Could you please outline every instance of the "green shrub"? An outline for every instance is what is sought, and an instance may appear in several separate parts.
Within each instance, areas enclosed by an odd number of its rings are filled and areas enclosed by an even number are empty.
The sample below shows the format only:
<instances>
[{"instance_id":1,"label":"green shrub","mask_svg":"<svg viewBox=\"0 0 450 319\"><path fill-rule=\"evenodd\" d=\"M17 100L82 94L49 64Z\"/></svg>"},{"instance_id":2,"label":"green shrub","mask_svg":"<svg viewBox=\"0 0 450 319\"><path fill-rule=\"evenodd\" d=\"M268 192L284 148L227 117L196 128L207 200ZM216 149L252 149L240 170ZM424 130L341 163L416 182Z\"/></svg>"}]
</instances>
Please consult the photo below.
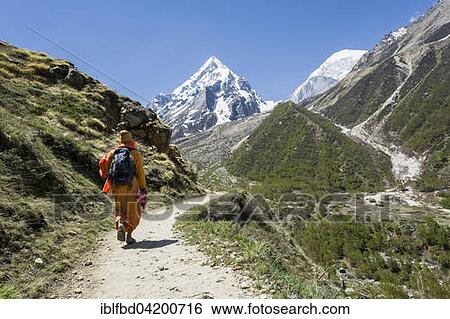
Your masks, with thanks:
<instances>
[{"instance_id":1,"label":"green shrub","mask_svg":"<svg viewBox=\"0 0 450 319\"><path fill-rule=\"evenodd\" d=\"M383 282L382 282L380 286L382 294L384 298L397 299L405 299L409 298L408 294L405 292L403 288L395 284L390 283L387 281Z\"/></svg>"},{"instance_id":2,"label":"green shrub","mask_svg":"<svg viewBox=\"0 0 450 319\"><path fill-rule=\"evenodd\" d=\"M426 192L431 192L433 191L442 189L448 186L449 181L443 178L439 177L437 173L433 171L429 171L422 175L418 182L418 186L419 190Z\"/></svg>"},{"instance_id":3,"label":"green shrub","mask_svg":"<svg viewBox=\"0 0 450 319\"><path fill-rule=\"evenodd\" d=\"M12 299L19 298L20 294L12 287L7 285L0 284L0 299Z\"/></svg>"},{"instance_id":4,"label":"green shrub","mask_svg":"<svg viewBox=\"0 0 450 319\"><path fill-rule=\"evenodd\" d=\"M443 208L448 209L450 209L450 194L447 192L441 192L441 193L437 195L443 198L440 200L440 204L441 204Z\"/></svg>"}]
</instances>

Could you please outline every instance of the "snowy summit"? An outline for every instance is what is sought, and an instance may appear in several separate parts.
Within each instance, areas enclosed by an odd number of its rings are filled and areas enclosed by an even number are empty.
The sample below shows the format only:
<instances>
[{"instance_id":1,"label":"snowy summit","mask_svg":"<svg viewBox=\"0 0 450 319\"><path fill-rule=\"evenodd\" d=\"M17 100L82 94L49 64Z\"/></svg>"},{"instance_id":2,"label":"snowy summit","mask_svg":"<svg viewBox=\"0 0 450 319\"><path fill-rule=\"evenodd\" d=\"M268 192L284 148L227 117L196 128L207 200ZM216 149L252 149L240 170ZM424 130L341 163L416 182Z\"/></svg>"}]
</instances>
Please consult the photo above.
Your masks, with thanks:
<instances>
[{"instance_id":1,"label":"snowy summit","mask_svg":"<svg viewBox=\"0 0 450 319\"><path fill-rule=\"evenodd\" d=\"M353 68L356 64L367 51L363 50L356 50L344 49L333 54L317 69L311 73L307 79L294 91L290 98L291 101L298 103L308 98L324 92L335 85L345 77Z\"/></svg>"},{"instance_id":2,"label":"snowy summit","mask_svg":"<svg viewBox=\"0 0 450 319\"><path fill-rule=\"evenodd\" d=\"M161 94L155 97L149 107L156 111L160 118L173 128L173 138L179 138L226 122L232 121L258 113L266 111L272 106L270 102L265 102L250 85L246 79L236 74L217 58L212 56L190 78L178 87L170 94Z\"/></svg>"}]
</instances>

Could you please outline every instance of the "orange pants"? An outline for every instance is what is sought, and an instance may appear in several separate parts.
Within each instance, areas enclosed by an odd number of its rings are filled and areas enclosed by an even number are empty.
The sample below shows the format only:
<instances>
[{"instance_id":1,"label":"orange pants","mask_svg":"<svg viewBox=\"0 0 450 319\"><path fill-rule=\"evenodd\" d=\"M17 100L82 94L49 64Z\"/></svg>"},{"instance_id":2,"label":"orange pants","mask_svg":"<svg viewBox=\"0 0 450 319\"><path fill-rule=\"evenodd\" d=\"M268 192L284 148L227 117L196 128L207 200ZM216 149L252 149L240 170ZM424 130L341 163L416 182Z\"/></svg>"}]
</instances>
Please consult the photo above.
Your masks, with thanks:
<instances>
[{"instance_id":1,"label":"orange pants","mask_svg":"<svg viewBox=\"0 0 450 319\"><path fill-rule=\"evenodd\" d=\"M117 229L119 222L124 224L126 233L133 230L138 226L141 216L141 209L137 201L138 195L138 187L136 179L134 178L131 190L128 185L113 186L112 190L112 194L114 199L115 207L115 213L116 229Z\"/></svg>"}]
</instances>

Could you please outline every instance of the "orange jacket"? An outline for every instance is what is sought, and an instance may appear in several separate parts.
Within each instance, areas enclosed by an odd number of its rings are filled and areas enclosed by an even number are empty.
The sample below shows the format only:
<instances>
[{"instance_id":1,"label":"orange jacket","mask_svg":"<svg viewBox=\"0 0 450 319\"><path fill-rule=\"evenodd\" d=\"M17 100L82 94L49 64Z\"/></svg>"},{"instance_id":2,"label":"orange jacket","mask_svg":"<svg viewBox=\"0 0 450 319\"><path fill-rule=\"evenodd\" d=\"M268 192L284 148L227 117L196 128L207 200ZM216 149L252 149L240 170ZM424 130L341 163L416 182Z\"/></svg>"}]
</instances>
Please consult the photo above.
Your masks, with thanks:
<instances>
[{"instance_id":1,"label":"orange jacket","mask_svg":"<svg viewBox=\"0 0 450 319\"><path fill-rule=\"evenodd\" d=\"M115 149L113 149L107 153L100 159L99 164L99 173L102 178L106 178L106 180L102 191L105 193L109 193L111 190L111 182L109 178L109 171L114 155ZM131 149L130 153L133 158L136 168L136 178L140 189L147 191L147 185L143 165L142 159L140 153L135 149ZM125 147L121 145L120 147Z\"/></svg>"},{"instance_id":2,"label":"orange jacket","mask_svg":"<svg viewBox=\"0 0 450 319\"><path fill-rule=\"evenodd\" d=\"M108 161L108 154L110 153L107 153L103 155L99 162L99 175L104 179L106 179L105 183L102 190L105 194L109 193L111 186L111 184L108 175L108 169L107 165Z\"/></svg>"}]
</instances>

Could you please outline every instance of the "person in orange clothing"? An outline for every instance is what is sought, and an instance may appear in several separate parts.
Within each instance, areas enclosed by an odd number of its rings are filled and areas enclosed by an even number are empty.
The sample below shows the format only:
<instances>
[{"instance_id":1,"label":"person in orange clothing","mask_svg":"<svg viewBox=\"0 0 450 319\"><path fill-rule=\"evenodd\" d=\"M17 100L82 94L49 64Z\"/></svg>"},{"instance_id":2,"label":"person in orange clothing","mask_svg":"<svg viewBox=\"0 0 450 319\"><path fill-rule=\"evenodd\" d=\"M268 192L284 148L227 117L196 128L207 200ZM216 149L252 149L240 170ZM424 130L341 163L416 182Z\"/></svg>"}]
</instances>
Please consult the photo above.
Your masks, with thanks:
<instances>
[{"instance_id":1,"label":"person in orange clothing","mask_svg":"<svg viewBox=\"0 0 450 319\"><path fill-rule=\"evenodd\" d=\"M139 224L141 216L141 206L145 207L147 190L147 185L141 155L137 150L137 144L129 131L123 130L119 133L120 139L120 143L118 147L113 149L104 156L100 161L100 175L107 179L103 191L113 196L115 207L115 217L117 233L117 239L120 241L126 241L127 244L132 244L137 241L132 237L132 233Z\"/></svg>"}]
</instances>

